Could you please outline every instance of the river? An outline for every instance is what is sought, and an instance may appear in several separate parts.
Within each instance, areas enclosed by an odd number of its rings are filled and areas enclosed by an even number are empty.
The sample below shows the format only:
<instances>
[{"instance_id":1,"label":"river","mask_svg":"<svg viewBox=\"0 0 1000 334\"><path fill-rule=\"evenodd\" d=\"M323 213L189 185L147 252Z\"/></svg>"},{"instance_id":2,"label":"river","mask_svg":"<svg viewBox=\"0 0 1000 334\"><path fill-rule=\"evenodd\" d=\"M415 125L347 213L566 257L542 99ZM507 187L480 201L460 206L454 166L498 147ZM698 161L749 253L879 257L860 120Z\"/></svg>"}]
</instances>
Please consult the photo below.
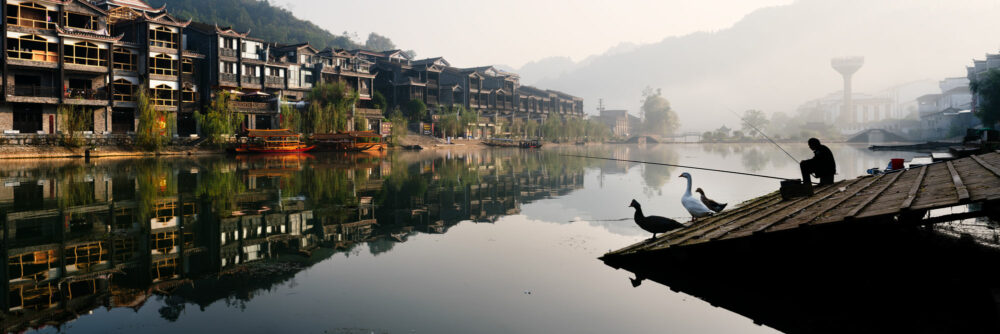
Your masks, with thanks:
<instances>
[{"instance_id":1,"label":"river","mask_svg":"<svg viewBox=\"0 0 1000 334\"><path fill-rule=\"evenodd\" d=\"M778 180L679 168L569 157L565 153L706 167L798 179L798 165L774 146L759 144L663 144L547 147L541 150L499 149L389 153L383 156L335 154L145 159L50 160L11 160L0 162L0 208L5 214L2 254L8 261L1 283L7 292L0 301L3 331L91 333L270 332L309 333L775 333L742 316L651 281L633 288L627 272L610 268L597 259L604 253L651 237L632 222L631 199L641 202L647 215L686 217L679 201L687 184L678 174L690 171L695 185L717 201L732 205L777 190ZM885 167L890 158L912 158L912 153L867 151L864 147L833 144L840 179L861 176L867 168ZM812 156L805 145L790 145L790 153L800 159Z\"/></svg>"}]
</instances>

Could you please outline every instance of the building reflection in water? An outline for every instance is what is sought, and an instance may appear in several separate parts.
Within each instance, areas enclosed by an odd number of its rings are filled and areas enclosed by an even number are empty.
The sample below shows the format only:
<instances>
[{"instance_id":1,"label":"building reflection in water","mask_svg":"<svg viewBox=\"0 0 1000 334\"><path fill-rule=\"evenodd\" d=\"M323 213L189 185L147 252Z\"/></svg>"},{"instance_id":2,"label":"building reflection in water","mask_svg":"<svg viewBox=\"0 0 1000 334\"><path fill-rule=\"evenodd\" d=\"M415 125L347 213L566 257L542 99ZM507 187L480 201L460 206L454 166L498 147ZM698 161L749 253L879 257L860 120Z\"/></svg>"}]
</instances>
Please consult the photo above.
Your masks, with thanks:
<instances>
[{"instance_id":1,"label":"building reflection in water","mask_svg":"<svg viewBox=\"0 0 1000 334\"><path fill-rule=\"evenodd\" d=\"M434 158L408 159L401 156L332 155L252 156L233 158L99 161L94 164L73 164L0 170L0 217L3 221L1 255L8 260L0 273L4 294L0 294L0 321L5 332L60 325L99 307L140 309L152 295L170 295L158 313L167 320L177 320L186 304L204 307L222 298L251 299L257 293L291 278L295 273L336 253L349 251L359 244L367 244L371 252L389 252L393 244L419 233L443 233L460 221L492 223L502 216L520 213L520 204L567 193L583 187L584 167L593 162L551 154L497 150Z\"/></svg>"}]
</instances>

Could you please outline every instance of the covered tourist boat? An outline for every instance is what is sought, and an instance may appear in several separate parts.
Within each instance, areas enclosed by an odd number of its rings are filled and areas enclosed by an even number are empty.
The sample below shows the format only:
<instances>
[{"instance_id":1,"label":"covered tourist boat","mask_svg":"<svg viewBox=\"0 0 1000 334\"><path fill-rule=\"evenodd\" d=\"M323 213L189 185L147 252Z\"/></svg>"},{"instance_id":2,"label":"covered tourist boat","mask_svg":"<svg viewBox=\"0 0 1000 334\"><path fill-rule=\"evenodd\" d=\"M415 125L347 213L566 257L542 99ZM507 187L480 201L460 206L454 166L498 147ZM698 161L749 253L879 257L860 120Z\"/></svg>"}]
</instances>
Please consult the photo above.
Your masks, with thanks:
<instances>
[{"instance_id":1,"label":"covered tourist boat","mask_svg":"<svg viewBox=\"0 0 1000 334\"><path fill-rule=\"evenodd\" d=\"M386 147L386 143L380 135L371 131L350 131L331 134L316 134L312 136L312 142L322 149L327 150L353 152L360 152L383 151Z\"/></svg>"},{"instance_id":2,"label":"covered tourist boat","mask_svg":"<svg viewBox=\"0 0 1000 334\"><path fill-rule=\"evenodd\" d=\"M273 130L247 130L246 141L238 145L233 151L237 153L297 153L312 150L314 146L303 144L300 139L300 135L289 130L285 129L277 129Z\"/></svg>"}]
</instances>

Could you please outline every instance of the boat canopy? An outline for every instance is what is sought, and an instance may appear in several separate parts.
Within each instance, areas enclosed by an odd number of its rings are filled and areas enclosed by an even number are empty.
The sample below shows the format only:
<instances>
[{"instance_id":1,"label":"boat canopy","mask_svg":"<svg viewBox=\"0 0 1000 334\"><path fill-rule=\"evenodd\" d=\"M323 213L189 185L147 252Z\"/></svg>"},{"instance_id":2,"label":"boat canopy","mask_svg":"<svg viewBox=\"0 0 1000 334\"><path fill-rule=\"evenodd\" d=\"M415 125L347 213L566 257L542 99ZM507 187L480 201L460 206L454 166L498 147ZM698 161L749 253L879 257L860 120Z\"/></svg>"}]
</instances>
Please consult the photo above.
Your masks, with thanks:
<instances>
[{"instance_id":1,"label":"boat canopy","mask_svg":"<svg viewBox=\"0 0 1000 334\"><path fill-rule=\"evenodd\" d=\"M263 129L251 129L246 131L248 132L247 137L297 137L300 135L287 129L261 130Z\"/></svg>"}]
</instances>

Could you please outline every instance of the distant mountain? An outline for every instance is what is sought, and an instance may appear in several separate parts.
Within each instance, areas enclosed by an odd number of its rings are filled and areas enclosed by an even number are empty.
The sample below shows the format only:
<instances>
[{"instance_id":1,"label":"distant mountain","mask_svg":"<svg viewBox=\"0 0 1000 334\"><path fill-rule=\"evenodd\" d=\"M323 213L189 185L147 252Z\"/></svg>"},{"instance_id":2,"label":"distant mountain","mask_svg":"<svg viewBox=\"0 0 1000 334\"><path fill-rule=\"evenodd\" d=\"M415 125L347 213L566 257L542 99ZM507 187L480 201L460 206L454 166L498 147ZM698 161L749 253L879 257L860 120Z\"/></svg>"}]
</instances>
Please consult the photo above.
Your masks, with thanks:
<instances>
[{"instance_id":1,"label":"distant mountain","mask_svg":"<svg viewBox=\"0 0 1000 334\"><path fill-rule=\"evenodd\" d=\"M824 96L842 88L841 76L830 67L830 58L841 56L865 56L865 64L854 76L855 92L876 92L906 82L925 79L938 80L948 77L964 76L972 58L983 58L986 52L995 53L1000 42L1000 20L989 19L1000 15L1000 3L992 0L970 0L952 3L933 0L800 0L790 5L758 9L727 29L667 38L657 43L639 46L620 52L610 52L575 64L564 59L545 59L521 68L523 81L585 97L585 111L593 114L600 97L609 108L627 108L636 115L643 87L660 88L678 114L684 130L708 130L724 125L738 128L739 121L727 110L761 109L768 113L781 111L791 114L803 102ZM546 71L531 69L538 66Z\"/></svg>"},{"instance_id":2,"label":"distant mountain","mask_svg":"<svg viewBox=\"0 0 1000 334\"><path fill-rule=\"evenodd\" d=\"M157 8L166 3L168 12L176 16L210 24L217 23L220 27L231 26L238 31L251 30L251 36L270 41L288 44L307 42L320 49L328 47L349 49L361 47L358 43L347 36L341 35L335 35L309 21L298 19L289 10L274 6L267 1L249 0L148 0L149 4Z\"/></svg>"}]
</instances>

